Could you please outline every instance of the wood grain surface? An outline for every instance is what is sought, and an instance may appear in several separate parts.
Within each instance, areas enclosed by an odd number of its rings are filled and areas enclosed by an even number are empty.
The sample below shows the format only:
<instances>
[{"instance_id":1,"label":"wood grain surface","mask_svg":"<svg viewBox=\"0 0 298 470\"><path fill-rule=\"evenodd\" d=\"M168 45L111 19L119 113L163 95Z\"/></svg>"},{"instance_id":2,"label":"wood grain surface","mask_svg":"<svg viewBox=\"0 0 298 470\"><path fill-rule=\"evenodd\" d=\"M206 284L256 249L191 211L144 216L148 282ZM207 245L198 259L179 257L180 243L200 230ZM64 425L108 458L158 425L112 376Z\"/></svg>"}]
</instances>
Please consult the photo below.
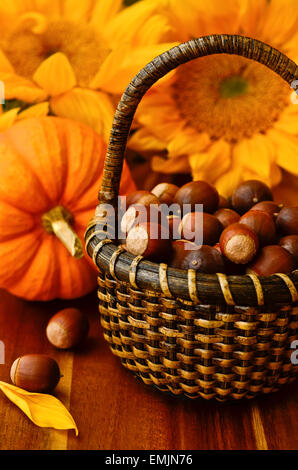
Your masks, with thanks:
<instances>
[{"instance_id":1,"label":"wood grain surface","mask_svg":"<svg viewBox=\"0 0 298 470\"><path fill-rule=\"evenodd\" d=\"M122 366L117 358L113 356L103 338L98 316L97 298L95 293L77 301L41 303L29 303L14 297L4 291L0 291L0 338L5 344L5 365L0 365L0 380L9 381L9 369L15 358L28 353L46 353L56 358L64 375L55 393L70 410L79 427L80 435L76 438L73 431L59 431L38 428L2 394L0 394L0 450L6 450L171 450L235 450L298 449L298 382L286 386L277 393L255 399L226 404L200 400L193 401L170 396L146 386ZM85 345L74 352L58 352L46 341L45 327L50 316L60 309L69 306L75 306L82 309L89 317L91 328L89 338Z\"/></svg>"}]
</instances>

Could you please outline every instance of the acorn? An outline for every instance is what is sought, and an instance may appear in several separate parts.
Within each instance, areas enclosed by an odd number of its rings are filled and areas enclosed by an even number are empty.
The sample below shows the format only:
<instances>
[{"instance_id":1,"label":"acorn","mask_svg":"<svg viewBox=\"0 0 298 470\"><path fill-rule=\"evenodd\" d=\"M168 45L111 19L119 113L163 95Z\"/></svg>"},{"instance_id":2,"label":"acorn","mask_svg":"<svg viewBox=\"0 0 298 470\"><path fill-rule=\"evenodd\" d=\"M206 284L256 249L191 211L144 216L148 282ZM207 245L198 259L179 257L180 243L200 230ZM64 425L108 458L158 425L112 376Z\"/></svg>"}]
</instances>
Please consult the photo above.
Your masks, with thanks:
<instances>
[{"instance_id":1,"label":"acorn","mask_svg":"<svg viewBox=\"0 0 298 470\"><path fill-rule=\"evenodd\" d=\"M232 275L241 275L245 274L245 265L240 264L236 264L234 263L224 256L221 250L220 245L218 242L214 247L221 255L222 256L225 268L225 274Z\"/></svg>"},{"instance_id":2,"label":"acorn","mask_svg":"<svg viewBox=\"0 0 298 470\"><path fill-rule=\"evenodd\" d=\"M160 183L152 189L151 193L155 195L159 200L160 202L165 204L170 205L174 202L174 198L176 194L179 189L179 187L173 184L169 183Z\"/></svg>"},{"instance_id":3,"label":"acorn","mask_svg":"<svg viewBox=\"0 0 298 470\"><path fill-rule=\"evenodd\" d=\"M152 223L142 223L132 228L128 233L126 240L126 248L128 252L136 256L140 255L153 261L166 260L171 248L171 243L168 237L163 239L165 232L160 224Z\"/></svg>"},{"instance_id":4,"label":"acorn","mask_svg":"<svg viewBox=\"0 0 298 470\"><path fill-rule=\"evenodd\" d=\"M20 357L15 360L11 368L10 375L12 383L18 387L33 393L49 393L53 391L58 384L61 377L59 367L56 361L50 357L45 355L31 354Z\"/></svg>"},{"instance_id":5,"label":"acorn","mask_svg":"<svg viewBox=\"0 0 298 470\"><path fill-rule=\"evenodd\" d=\"M47 338L52 345L59 349L69 349L79 345L87 338L89 331L89 322L87 316L80 310L73 308L67 308L55 314L50 320L46 329L46 334Z\"/></svg>"},{"instance_id":6,"label":"acorn","mask_svg":"<svg viewBox=\"0 0 298 470\"><path fill-rule=\"evenodd\" d=\"M193 181L186 184L180 188L177 192L175 196L174 201L178 203L183 210L184 215L186 212L186 208L182 206L187 204L190 206L188 212L195 212L196 208L196 204L203 204L203 208L204 212L211 213L215 212L218 208L219 200L219 196L218 192L215 187L208 183L203 181Z\"/></svg>"},{"instance_id":7,"label":"acorn","mask_svg":"<svg viewBox=\"0 0 298 470\"><path fill-rule=\"evenodd\" d=\"M198 246L187 240L178 240L173 242L173 256L170 265L175 268L188 270L189 269L193 269L199 272L208 274L221 273L225 273L225 268L223 258L219 252L214 248L206 245Z\"/></svg>"},{"instance_id":8,"label":"acorn","mask_svg":"<svg viewBox=\"0 0 298 470\"><path fill-rule=\"evenodd\" d=\"M232 209L232 205L230 200L227 198L221 195L219 195L219 199L218 208L219 209L225 208Z\"/></svg>"},{"instance_id":9,"label":"acorn","mask_svg":"<svg viewBox=\"0 0 298 470\"><path fill-rule=\"evenodd\" d=\"M181 238L180 233L179 226L180 228L181 219L179 216L175 215L169 215L167 217L169 232L169 236L171 240L176 240Z\"/></svg>"},{"instance_id":10,"label":"acorn","mask_svg":"<svg viewBox=\"0 0 298 470\"><path fill-rule=\"evenodd\" d=\"M142 204L146 206L152 204L157 204L157 206L160 202L159 199L155 195L148 191L144 190L138 190L131 193L126 196L126 207L128 208L133 204L137 203Z\"/></svg>"},{"instance_id":11,"label":"acorn","mask_svg":"<svg viewBox=\"0 0 298 470\"><path fill-rule=\"evenodd\" d=\"M272 201L273 197L272 193L269 187L264 183L260 181L256 180L248 180L237 187L234 192L232 196L232 206L238 213L243 214L248 211L256 204L262 201Z\"/></svg>"},{"instance_id":12,"label":"acorn","mask_svg":"<svg viewBox=\"0 0 298 470\"><path fill-rule=\"evenodd\" d=\"M208 213L192 212L186 214L183 218L180 224L179 230L183 239L194 241L196 242L199 238L200 230L202 230L202 240L199 241L205 245L213 245L219 241L220 234L223 230L223 227L220 221L215 216Z\"/></svg>"},{"instance_id":13,"label":"acorn","mask_svg":"<svg viewBox=\"0 0 298 470\"><path fill-rule=\"evenodd\" d=\"M260 211L266 212L270 215L275 219L278 215L283 206L282 204L278 204L273 201L263 201L254 205L251 210L255 211L259 210Z\"/></svg>"},{"instance_id":14,"label":"acorn","mask_svg":"<svg viewBox=\"0 0 298 470\"><path fill-rule=\"evenodd\" d=\"M273 217L267 212L262 211L258 210L250 210L245 214L241 217L239 223L244 224L252 229L257 235L261 246L272 245L276 243L276 239L277 237L276 232L276 228Z\"/></svg>"},{"instance_id":15,"label":"acorn","mask_svg":"<svg viewBox=\"0 0 298 470\"><path fill-rule=\"evenodd\" d=\"M220 208L213 214L221 223L223 227L224 228L225 228L230 225L239 221L240 217L240 215L235 211L231 209L227 208Z\"/></svg>"},{"instance_id":16,"label":"acorn","mask_svg":"<svg viewBox=\"0 0 298 470\"><path fill-rule=\"evenodd\" d=\"M259 248L259 241L257 236L255 232L249 227L243 224L236 223L227 227L222 233L220 239L220 247L223 254L231 261L236 264L247 264L256 254Z\"/></svg>"},{"instance_id":17,"label":"acorn","mask_svg":"<svg viewBox=\"0 0 298 470\"><path fill-rule=\"evenodd\" d=\"M283 247L285 249L292 255L295 260L297 267L298 265L298 235L289 235L284 237L279 241L279 245Z\"/></svg>"},{"instance_id":18,"label":"acorn","mask_svg":"<svg viewBox=\"0 0 298 470\"><path fill-rule=\"evenodd\" d=\"M120 226L121 232L121 237L125 237L131 228L136 225L142 223L150 222L161 223L163 215L160 210L157 204L148 205L148 206L138 203L134 203L129 207L122 217Z\"/></svg>"},{"instance_id":19,"label":"acorn","mask_svg":"<svg viewBox=\"0 0 298 470\"><path fill-rule=\"evenodd\" d=\"M272 275L276 273L283 273L287 274L291 272L295 269L295 263L294 259L290 253L286 249L281 246L277 245L270 245L262 248L257 256L247 268L246 272L249 274L256 274L260 276L268 276Z\"/></svg>"},{"instance_id":20,"label":"acorn","mask_svg":"<svg viewBox=\"0 0 298 470\"><path fill-rule=\"evenodd\" d=\"M298 206L294 207L284 207L280 212L277 217L276 221L276 225L278 230L281 235L298 235Z\"/></svg>"}]
</instances>

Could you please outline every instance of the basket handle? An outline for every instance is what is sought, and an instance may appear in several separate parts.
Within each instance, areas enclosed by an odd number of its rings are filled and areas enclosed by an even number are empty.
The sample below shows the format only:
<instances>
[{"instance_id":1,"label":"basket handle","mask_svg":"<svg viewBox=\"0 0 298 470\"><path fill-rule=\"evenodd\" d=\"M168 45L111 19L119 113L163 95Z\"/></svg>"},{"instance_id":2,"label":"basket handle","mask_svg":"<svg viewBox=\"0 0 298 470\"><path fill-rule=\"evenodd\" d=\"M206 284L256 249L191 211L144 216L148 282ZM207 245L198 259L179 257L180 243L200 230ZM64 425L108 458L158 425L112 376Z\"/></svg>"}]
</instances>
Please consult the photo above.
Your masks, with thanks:
<instances>
[{"instance_id":1,"label":"basket handle","mask_svg":"<svg viewBox=\"0 0 298 470\"><path fill-rule=\"evenodd\" d=\"M237 35L222 35L211 35L194 39L174 47L155 58L134 77L124 93L117 107L111 132L110 140L106 156L101 189L99 193L99 203L110 203L116 208L124 156L132 122L138 105L142 98L152 85L169 72L179 66L191 60L208 55L223 53L240 55L256 61L265 65L290 84L298 77L298 68L296 64L281 52L258 40Z\"/></svg>"}]
</instances>

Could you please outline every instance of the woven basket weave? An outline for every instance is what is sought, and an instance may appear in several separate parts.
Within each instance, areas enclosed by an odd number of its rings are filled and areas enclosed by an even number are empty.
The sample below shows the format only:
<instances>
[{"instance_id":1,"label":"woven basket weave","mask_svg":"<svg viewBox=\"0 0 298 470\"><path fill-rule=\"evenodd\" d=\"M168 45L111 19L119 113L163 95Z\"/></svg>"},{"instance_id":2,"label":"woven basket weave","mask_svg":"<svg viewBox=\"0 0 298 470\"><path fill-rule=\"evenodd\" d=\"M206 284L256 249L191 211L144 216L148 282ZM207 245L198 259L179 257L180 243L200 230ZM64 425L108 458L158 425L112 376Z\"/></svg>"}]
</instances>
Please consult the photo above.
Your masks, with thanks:
<instances>
[{"instance_id":1,"label":"woven basket weave","mask_svg":"<svg viewBox=\"0 0 298 470\"><path fill-rule=\"evenodd\" d=\"M283 274L260 278L254 275L237 276L209 275L169 268L164 264L155 264L129 254L107 237L110 231L103 230L101 217L96 217L89 223L86 233L86 249L99 270L99 307L104 334L113 353L119 357L123 365L138 375L147 384L153 384L161 390L194 398L216 399L223 402L229 399L251 398L258 394L276 391L284 384L293 381L298 371L298 366L291 362L291 343L298 339L298 270L288 276ZM257 40L234 35L212 35L192 40L167 51L156 58L137 74L123 95L116 112L105 162L103 180L99 198L101 204L109 203L116 207L125 149L135 111L142 97L155 82L171 70L191 60L208 55L221 53L236 54L260 62L274 71L290 84L298 77L298 69L296 64L277 50Z\"/></svg>"}]
</instances>

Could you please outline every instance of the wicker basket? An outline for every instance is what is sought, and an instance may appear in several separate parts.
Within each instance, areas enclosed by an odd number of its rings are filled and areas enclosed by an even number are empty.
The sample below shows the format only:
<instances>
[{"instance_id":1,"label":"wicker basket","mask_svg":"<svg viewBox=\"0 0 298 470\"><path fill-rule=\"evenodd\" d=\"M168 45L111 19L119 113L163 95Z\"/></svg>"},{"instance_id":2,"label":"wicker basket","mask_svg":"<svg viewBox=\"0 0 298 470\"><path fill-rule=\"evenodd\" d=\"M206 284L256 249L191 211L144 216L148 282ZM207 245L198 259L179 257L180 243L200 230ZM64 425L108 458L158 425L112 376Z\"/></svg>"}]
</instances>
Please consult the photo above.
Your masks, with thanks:
<instances>
[{"instance_id":1,"label":"wicker basket","mask_svg":"<svg viewBox=\"0 0 298 470\"><path fill-rule=\"evenodd\" d=\"M164 264L155 264L129 254L107 237L107 231L103 230L100 217L96 217L89 223L86 233L87 252L99 269L99 307L104 334L113 353L121 359L122 364L140 377L147 384L153 384L161 390L193 398L202 397L206 399L215 398L220 401L231 399L251 398L258 394L276 391L284 384L293 381L298 371L298 366L291 362L291 343L298 339L298 270L288 276L283 274L260 278L254 275L236 276L198 274L192 270L186 271L169 268ZM221 53L236 54L258 61L277 73L289 84L298 77L298 69L295 63L277 50L257 40L233 35L212 35L192 40L163 53L146 66L132 81L122 97L117 109L105 162L104 174L99 199L101 204L108 203L116 207L125 149L135 111L143 95L157 80L176 67L198 57Z\"/></svg>"}]
</instances>

